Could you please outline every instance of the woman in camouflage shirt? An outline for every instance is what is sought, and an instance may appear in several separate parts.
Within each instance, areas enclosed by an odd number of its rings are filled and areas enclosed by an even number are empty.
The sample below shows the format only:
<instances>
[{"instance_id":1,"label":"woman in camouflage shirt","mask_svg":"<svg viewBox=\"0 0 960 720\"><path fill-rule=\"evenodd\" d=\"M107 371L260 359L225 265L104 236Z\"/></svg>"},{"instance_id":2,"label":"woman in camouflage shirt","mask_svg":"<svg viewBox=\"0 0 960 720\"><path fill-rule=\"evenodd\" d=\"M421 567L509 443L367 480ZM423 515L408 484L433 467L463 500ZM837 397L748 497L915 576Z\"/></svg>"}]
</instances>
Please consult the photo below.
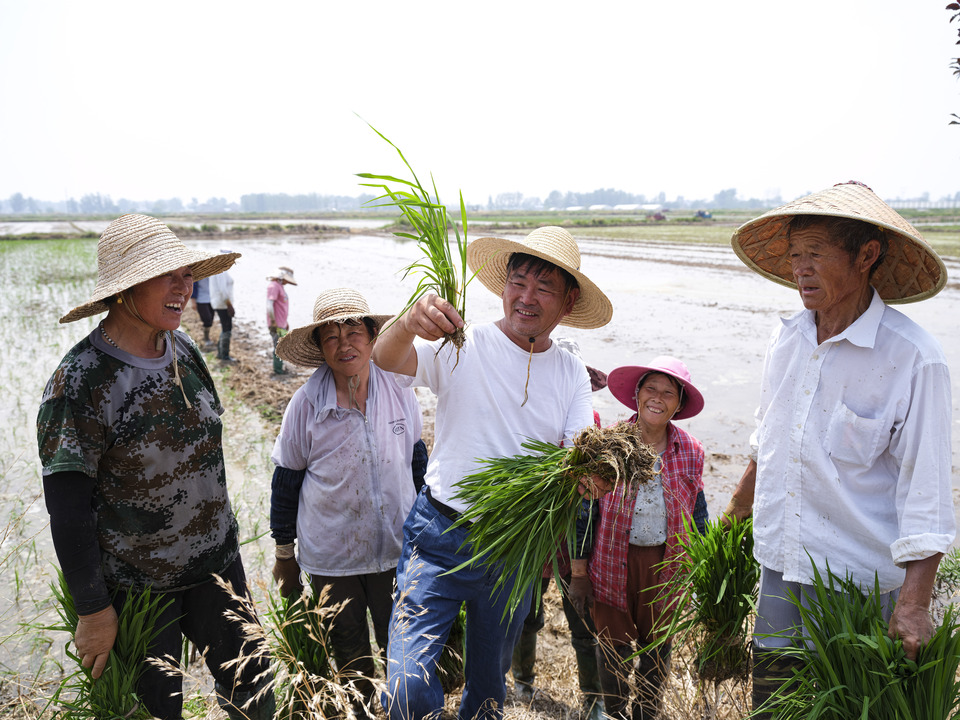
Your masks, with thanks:
<instances>
[{"instance_id":1,"label":"woman in camouflage shirt","mask_svg":"<svg viewBox=\"0 0 960 720\"><path fill-rule=\"evenodd\" d=\"M55 550L80 617L74 640L79 658L99 678L117 634L117 613L128 591L148 588L170 603L157 625L163 628L148 654L178 659L185 635L203 652L216 684L219 702L231 718L272 717L273 691L266 687L267 656L245 638L241 625L223 617L227 609L256 622L239 553L237 524L228 499L221 440L221 402L199 350L178 328L195 279L222 272L234 263L237 253L213 255L189 250L163 223L143 215L125 215L108 225L98 244L98 282L91 300L65 315L62 324L107 311L106 317L64 357L46 386L38 416L38 439L45 493ZM148 710L159 719L182 717L182 679L146 662L137 692ZM238 597L233 597L215 583L214 573L231 582ZM244 654L259 658L241 666L223 664Z\"/></svg>"}]
</instances>

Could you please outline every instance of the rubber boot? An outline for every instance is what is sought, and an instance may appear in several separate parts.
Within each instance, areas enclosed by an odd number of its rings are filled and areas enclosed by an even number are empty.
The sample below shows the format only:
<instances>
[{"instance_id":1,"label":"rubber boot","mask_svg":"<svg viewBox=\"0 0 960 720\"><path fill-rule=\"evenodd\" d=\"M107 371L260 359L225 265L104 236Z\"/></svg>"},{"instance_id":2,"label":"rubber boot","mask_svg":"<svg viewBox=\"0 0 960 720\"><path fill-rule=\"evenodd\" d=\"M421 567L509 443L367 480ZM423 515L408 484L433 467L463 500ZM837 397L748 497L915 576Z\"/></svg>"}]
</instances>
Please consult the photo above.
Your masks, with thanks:
<instances>
[{"instance_id":1,"label":"rubber boot","mask_svg":"<svg viewBox=\"0 0 960 720\"><path fill-rule=\"evenodd\" d=\"M579 687L583 697L581 717L591 720L603 720L604 705L603 700L603 692L601 687L595 649L587 650L577 648L576 653Z\"/></svg>"},{"instance_id":2,"label":"rubber boot","mask_svg":"<svg viewBox=\"0 0 960 720\"><path fill-rule=\"evenodd\" d=\"M646 652L639 655L636 668L637 686L636 690L637 694L633 709L632 720L655 720L659 717L659 713L664 682L668 674L671 649L669 645L662 645L650 652Z\"/></svg>"},{"instance_id":3,"label":"rubber boot","mask_svg":"<svg viewBox=\"0 0 960 720\"><path fill-rule=\"evenodd\" d=\"M630 720L627 713L630 688L629 684L632 663L626 660L632 653L632 647L623 645L614 647L600 643L597 647L597 665L600 684L602 689L604 710L606 717L616 720Z\"/></svg>"},{"instance_id":4,"label":"rubber boot","mask_svg":"<svg viewBox=\"0 0 960 720\"><path fill-rule=\"evenodd\" d=\"M752 703L753 713L751 717L760 720L771 720L776 716L770 705L758 712L788 680L794 676L794 672L802 666L802 661L780 649L772 648L762 648L754 645L752 649L753 656L752 679Z\"/></svg>"},{"instance_id":5,"label":"rubber boot","mask_svg":"<svg viewBox=\"0 0 960 720\"><path fill-rule=\"evenodd\" d=\"M532 701L534 694L535 667L537 650L537 637L538 633L535 628L529 628L525 625L521 632L513 651L511 670L515 681L515 689L518 699L524 702Z\"/></svg>"},{"instance_id":6,"label":"rubber boot","mask_svg":"<svg viewBox=\"0 0 960 720\"><path fill-rule=\"evenodd\" d=\"M203 348L208 349L212 347L212 344L210 338L210 327L203 326Z\"/></svg>"},{"instance_id":7,"label":"rubber boot","mask_svg":"<svg viewBox=\"0 0 960 720\"><path fill-rule=\"evenodd\" d=\"M274 352L273 357L273 373L275 374L282 375L287 373L284 367L283 361Z\"/></svg>"},{"instance_id":8,"label":"rubber boot","mask_svg":"<svg viewBox=\"0 0 960 720\"><path fill-rule=\"evenodd\" d=\"M222 331L219 338L217 359L223 362L231 363L236 361L229 355L231 341L232 331Z\"/></svg>"}]
</instances>

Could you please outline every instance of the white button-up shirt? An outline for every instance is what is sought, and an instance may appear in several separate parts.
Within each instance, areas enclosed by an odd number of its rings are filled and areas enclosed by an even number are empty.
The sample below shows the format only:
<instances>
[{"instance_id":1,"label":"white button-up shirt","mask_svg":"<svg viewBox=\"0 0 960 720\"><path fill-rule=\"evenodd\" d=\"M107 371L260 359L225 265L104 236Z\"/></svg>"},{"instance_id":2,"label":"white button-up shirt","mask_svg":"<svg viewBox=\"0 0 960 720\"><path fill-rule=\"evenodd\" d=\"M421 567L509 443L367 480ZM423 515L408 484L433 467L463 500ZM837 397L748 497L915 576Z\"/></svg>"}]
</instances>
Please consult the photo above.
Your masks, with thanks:
<instances>
[{"instance_id":1,"label":"white button-up shirt","mask_svg":"<svg viewBox=\"0 0 960 720\"><path fill-rule=\"evenodd\" d=\"M805 310L783 321L773 334L765 357L755 446L758 467L754 508L755 556L762 565L783 573L784 580L812 584L811 558L825 576L827 561L834 575L849 575L866 589L873 590L876 572L882 593L901 587L905 576L902 564L948 550L956 534L951 494L951 388L948 367L938 342L909 318L884 304L875 291L869 308L841 334L818 344L813 311Z\"/></svg>"}]
</instances>

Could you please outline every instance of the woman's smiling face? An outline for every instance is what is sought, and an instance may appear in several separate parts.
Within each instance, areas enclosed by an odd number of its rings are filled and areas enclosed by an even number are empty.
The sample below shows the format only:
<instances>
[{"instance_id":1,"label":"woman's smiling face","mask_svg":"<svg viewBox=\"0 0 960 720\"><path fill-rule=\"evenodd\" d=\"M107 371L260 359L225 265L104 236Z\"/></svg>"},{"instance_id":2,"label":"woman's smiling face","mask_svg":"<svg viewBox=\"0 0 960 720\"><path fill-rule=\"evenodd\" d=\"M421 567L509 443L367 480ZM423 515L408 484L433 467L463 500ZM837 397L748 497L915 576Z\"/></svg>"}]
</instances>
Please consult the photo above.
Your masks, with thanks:
<instances>
[{"instance_id":1,"label":"woman's smiling face","mask_svg":"<svg viewBox=\"0 0 960 720\"><path fill-rule=\"evenodd\" d=\"M335 376L350 377L360 374L363 369L368 367L373 348L373 338L364 322L360 321L355 324L330 322L320 327L318 332L322 352L326 363L331 369Z\"/></svg>"},{"instance_id":2,"label":"woman's smiling face","mask_svg":"<svg viewBox=\"0 0 960 720\"><path fill-rule=\"evenodd\" d=\"M641 381L636 394L638 413L638 422L651 429L665 428L679 408L681 399L678 383L672 378L663 373L650 372Z\"/></svg>"}]
</instances>

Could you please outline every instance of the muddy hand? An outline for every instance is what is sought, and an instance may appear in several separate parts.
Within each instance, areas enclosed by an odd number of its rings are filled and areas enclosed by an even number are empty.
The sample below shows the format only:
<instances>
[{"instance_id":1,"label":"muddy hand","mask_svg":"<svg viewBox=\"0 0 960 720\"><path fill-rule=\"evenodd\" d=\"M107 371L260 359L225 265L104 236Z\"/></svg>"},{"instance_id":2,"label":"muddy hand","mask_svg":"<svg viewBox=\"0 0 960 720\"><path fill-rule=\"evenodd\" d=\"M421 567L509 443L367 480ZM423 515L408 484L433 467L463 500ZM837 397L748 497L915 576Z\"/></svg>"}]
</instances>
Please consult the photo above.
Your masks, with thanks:
<instances>
[{"instance_id":1,"label":"muddy hand","mask_svg":"<svg viewBox=\"0 0 960 720\"><path fill-rule=\"evenodd\" d=\"M598 500L613 489L613 484L608 480L602 478L596 474L580 477L578 491L585 499Z\"/></svg>"},{"instance_id":2,"label":"muddy hand","mask_svg":"<svg viewBox=\"0 0 960 720\"><path fill-rule=\"evenodd\" d=\"M75 634L75 642L77 653L81 660L81 665L86 668L92 668L92 676L95 680L100 677L105 667L111 649L116 639L118 627L118 618L116 612L112 605L100 611L89 615L79 616L77 628Z\"/></svg>"},{"instance_id":3,"label":"muddy hand","mask_svg":"<svg viewBox=\"0 0 960 720\"><path fill-rule=\"evenodd\" d=\"M439 339L459 328L464 327L464 322L455 308L448 302L431 293L420 298L408 312L403 315L403 327L406 331L424 339L432 341Z\"/></svg>"}]
</instances>

